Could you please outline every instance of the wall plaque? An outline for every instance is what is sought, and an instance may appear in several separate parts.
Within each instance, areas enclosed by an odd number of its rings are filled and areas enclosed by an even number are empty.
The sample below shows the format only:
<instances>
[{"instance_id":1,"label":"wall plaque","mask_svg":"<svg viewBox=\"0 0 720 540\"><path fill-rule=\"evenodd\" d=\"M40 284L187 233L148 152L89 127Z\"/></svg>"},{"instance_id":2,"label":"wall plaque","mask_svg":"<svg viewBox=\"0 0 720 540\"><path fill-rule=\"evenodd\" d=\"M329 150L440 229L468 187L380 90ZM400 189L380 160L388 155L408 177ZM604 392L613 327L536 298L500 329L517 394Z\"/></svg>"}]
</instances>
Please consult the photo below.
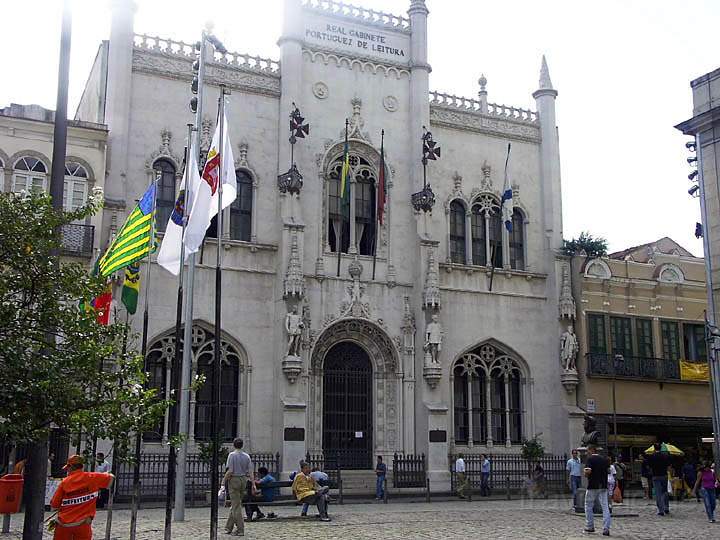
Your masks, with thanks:
<instances>
[{"instance_id":1,"label":"wall plaque","mask_svg":"<svg viewBox=\"0 0 720 540\"><path fill-rule=\"evenodd\" d=\"M284 428L284 441L294 441L301 442L305 440L305 428Z\"/></svg>"},{"instance_id":2,"label":"wall plaque","mask_svg":"<svg viewBox=\"0 0 720 540\"><path fill-rule=\"evenodd\" d=\"M447 432L444 430L429 430L429 442L443 443L447 442Z\"/></svg>"}]
</instances>

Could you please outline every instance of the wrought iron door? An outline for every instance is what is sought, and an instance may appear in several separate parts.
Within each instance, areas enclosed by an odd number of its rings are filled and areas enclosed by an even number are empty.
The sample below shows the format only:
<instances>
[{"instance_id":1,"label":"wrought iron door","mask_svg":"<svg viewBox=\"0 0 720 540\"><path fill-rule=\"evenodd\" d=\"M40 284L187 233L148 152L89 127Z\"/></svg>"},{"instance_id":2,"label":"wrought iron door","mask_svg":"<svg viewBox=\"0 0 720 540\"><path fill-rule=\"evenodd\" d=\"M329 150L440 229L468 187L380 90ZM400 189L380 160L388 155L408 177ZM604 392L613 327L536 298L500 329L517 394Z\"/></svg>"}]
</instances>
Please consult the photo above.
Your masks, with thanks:
<instances>
[{"instance_id":1,"label":"wrought iron door","mask_svg":"<svg viewBox=\"0 0 720 540\"><path fill-rule=\"evenodd\" d=\"M341 342L330 349L325 358L323 372L323 449L326 459L336 458L340 467L346 469L371 469L373 464L372 459L373 442L372 389L372 367L367 354L361 347L351 342Z\"/></svg>"}]
</instances>

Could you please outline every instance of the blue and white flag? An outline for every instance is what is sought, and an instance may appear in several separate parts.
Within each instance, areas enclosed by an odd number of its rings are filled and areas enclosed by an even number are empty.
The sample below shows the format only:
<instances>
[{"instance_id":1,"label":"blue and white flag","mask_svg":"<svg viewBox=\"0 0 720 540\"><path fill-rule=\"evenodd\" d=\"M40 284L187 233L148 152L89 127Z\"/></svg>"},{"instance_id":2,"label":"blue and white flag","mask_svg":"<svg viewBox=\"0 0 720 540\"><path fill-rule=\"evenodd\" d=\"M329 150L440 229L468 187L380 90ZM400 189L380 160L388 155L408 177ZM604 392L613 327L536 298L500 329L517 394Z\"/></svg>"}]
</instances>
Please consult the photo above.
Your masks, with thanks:
<instances>
[{"instance_id":1,"label":"blue and white flag","mask_svg":"<svg viewBox=\"0 0 720 540\"><path fill-rule=\"evenodd\" d=\"M512 219L514 207L513 204L513 192L509 181L508 170L508 166L511 144L508 143L507 155L505 165L503 190L501 200L501 212L503 221L508 232L512 232L513 227L512 224Z\"/></svg>"}]
</instances>

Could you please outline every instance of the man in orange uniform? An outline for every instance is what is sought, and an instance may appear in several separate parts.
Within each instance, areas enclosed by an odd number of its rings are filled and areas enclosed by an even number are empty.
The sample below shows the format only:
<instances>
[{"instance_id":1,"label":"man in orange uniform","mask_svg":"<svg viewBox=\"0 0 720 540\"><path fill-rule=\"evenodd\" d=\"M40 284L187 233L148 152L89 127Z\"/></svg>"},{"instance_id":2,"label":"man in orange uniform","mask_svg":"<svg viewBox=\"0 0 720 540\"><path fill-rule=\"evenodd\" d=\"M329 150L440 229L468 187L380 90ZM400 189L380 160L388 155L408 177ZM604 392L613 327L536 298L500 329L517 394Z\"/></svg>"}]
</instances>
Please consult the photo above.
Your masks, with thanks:
<instances>
[{"instance_id":1,"label":"man in orange uniform","mask_svg":"<svg viewBox=\"0 0 720 540\"><path fill-rule=\"evenodd\" d=\"M91 524L96 512L96 502L99 496L99 489L108 489L115 477L109 473L84 472L84 457L77 455L71 455L64 468L68 472L68 476L61 482L51 502L51 508L58 508L57 522L54 534L54 540L92 540L92 529Z\"/></svg>"}]
</instances>

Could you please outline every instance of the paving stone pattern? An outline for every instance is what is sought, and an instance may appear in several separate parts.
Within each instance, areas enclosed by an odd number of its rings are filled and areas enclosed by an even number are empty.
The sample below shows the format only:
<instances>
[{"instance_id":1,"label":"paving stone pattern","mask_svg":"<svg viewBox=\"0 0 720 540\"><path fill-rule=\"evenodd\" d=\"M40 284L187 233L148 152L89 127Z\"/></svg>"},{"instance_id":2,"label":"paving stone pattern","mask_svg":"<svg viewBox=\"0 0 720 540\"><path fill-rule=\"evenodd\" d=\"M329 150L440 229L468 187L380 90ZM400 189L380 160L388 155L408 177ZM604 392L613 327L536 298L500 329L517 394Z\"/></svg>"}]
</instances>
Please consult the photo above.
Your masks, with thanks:
<instances>
[{"instance_id":1,"label":"paving stone pattern","mask_svg":"<svg viewBox=\"0 0 720 540\"><path fill-rule=\"evenodd\" d=\"M293 507L275 508L280 520L246 523L245 538L257 539L296 540L301 537L316 540L354 540L377 539L391 540L426 539L466 539L484 536L496 539L570 539L595 537L601 538L601 522L596 520L596 535L583 535L584 518L571 512L567 500L552 500L538 501L461 501L422 503L358 504L334 505L329 508L333 522L323 523L313 518L296 519L300 509ZM720 523L708 524L702 505L693 500L672 505L670 517L656 517L654 503L641 500L631 500L626 504L615 507L618 514L638 514L637 517L617 517L613 522L612 537L631 539L701 539L720 538ZM177 540L200 540L209 537L209 508L187 509L185 523L173 523L172 539ZM142 509L139 518L137 540L159 540L163 539L164 509ZM129 510L115 510L113 520L113 540L128 539L129 523ZM96 540L104 538L106 512L99 511L94 527ZM20 539L21 516L13 516L13 533L0 538ZM236 538L223 533L223 527L229 509L221 509L220 539Z\"/></svg>"}]
</instances>

